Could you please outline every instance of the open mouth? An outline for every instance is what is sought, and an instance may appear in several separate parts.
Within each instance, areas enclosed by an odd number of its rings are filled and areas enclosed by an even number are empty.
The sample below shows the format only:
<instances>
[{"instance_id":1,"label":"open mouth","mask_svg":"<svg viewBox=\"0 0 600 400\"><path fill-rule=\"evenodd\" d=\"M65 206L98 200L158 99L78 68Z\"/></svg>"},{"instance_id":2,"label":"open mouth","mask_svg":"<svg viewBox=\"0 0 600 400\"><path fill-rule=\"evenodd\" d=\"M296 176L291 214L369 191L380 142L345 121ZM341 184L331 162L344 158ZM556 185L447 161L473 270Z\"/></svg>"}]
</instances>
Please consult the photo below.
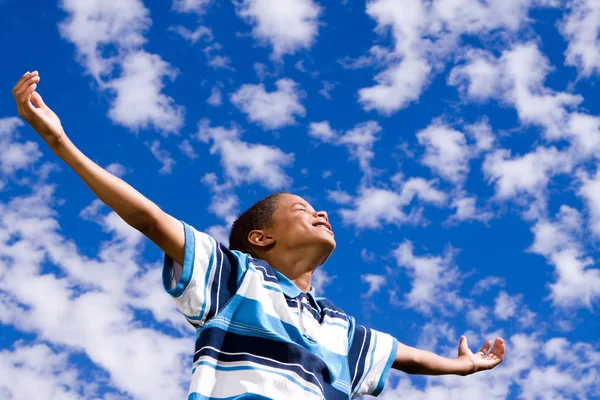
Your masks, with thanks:
<instances>
[{"instance_id":1,"label":"open mouth","mask_svg":"<svg viewBox=\"0 0 600 400\"><path fill-rule=\"evenodd\" d=\"M324 222L320 222L314 225L315 226L319 228L327 231L332 232L331 227L328 223Z\"/></svg>"}]
</instances>

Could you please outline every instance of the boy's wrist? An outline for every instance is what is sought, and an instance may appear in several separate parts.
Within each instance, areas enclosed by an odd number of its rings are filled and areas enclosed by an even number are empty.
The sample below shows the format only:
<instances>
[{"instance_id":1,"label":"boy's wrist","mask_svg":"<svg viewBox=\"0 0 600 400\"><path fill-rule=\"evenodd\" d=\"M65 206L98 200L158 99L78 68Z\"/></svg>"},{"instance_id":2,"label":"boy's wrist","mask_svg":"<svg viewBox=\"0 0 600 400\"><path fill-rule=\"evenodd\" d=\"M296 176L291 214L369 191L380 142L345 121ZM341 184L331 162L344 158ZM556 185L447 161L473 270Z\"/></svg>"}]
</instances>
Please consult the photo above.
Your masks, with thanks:
<instances>
[{"instance_id":1,"label":"boy's wrist","mask_svg":"<svg viewBox=\"0 0 600 400\"><path fill-rule=\"evenodd\" d=\"M454 359L456 367L456 371L455 374L463 376L469 375L475 372L475 366L470 358L466 355L462 355Z\"/></svg>"}]
</instances>

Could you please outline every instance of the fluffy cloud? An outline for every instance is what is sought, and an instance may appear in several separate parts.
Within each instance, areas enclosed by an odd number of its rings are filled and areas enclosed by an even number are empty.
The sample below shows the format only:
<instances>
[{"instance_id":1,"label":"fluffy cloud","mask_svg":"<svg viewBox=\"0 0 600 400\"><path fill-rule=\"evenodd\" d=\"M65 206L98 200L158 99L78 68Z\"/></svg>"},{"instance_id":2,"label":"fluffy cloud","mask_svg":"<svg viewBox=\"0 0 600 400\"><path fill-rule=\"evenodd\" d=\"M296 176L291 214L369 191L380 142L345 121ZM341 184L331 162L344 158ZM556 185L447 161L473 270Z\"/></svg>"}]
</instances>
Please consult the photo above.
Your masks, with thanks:
<instances>
[{"instance_id":1,"label":"fluffy cloud","mask_svg":"<svg viewBox=\"0 0 600 400\"><path fill-rule=\"evenodd\" d=\"M0 384L0 394L1 398L16 399L35 398L41 395L68 400L74 400L97 395L97 390L93 384L86 382L84 371L78 371L74 366L69 365L68 354L54 351L44 344L36 344L29 346L20 344L12 351L6 350L0 351L0 373L3 378Z\"/></svg>"},{"instance_id":2,"label":"fluffy cloud","mask_svg":"<svg viewBox=\"0 0 600 400\"><path fill-rule=\"evenodd\" d=\"M244 183L258 183L269 189L279 189L291 184L291 178L282 170L293 163L294 155L285 153L278 148L260 144L253 144L242 141L240 137L242 132L235 126L229 129L222 127L210 127L210 121L204 119L199 122L197 138L206 143L212 141L211 154L218 153L221 157L221 163L226 175L236 185Z\"/></svg>"},{"instance_id":3,"label":"fluffy cloud","mask_svg":"<svg viewBox=\"0 0 600 400\"><path fill-rule=\"evenodd\" d=\"M529 250L545 257L549 263L555 267L556 282L550 284L551 297L554 304L563 307L589 307L600 298L600 269L594 266L594 262L586 255L581 243L581 217L578 211L570 207L563 205L554 220L544 219L538 220L532 228L534 235L534 241Z\"/></svg>"},{"instance_id":4,"label":"fluffy cloud","mask_svg":"<svg viewBox=\"0 0 600 400\"><path fill-rule=\"evenodd\" d=\"M0 322L59 346L64 357L41 346L34 346L32 350L16 349L13 354L2 353L0 363L9 369L18 367L14 360L27 355L38 361L43 358L48 361L30 368L50 390L52 385L60 385L55 393L64 393L66 397L88 397L89 393L82 394L80 389L88 384L77 382L81 376L90 377L87 371L75 372L76 367L65 364L68 356L74 354L85 357L106 372L108 384L122 392L137 398L176 398L185 396L187 360L193 341L193 332L177 314L174 304L161 286L159 267L138 264L141 254L141 235L128 226L113 212L105 213L101 204L95 202L82 214L96 222L110 235L110 239L102 243L97 254L91 257L82 255L75 242L67 239L59 232L60 226L56 216L52 187L38 184L30 195L22 196L0 204L0 308ZM135 311L148 311L149 320L164 323L177 333L167 334L147 323L141 325L135 317ZM51 376L53 383L46 382Z\"/></svg>"},{"instance_id":5,"label":"fluffy cloud","mask_svg":"<svg viewBox=\"0 0 600 400\"><path fill-rule=\"evenodd\" d=\"M494 0L483 2L476 0L466 0L429 2L422 0L408 0L400 3L392 0L374 0L367 3L366 13L377 23L376 32L382 35L390 33L393 43L390 49L377 45L371 48L368 56L362 58L351 64L354 68L374 64L385 68L375 76L376 85L359 90L359 100L367 111L374 109L383 114L389 115L405 107L418 99L435 72L442 70L447 58L456 48L462 36L469 35L486 35L495 30L500 30L509 35L518 32L532 6L548 5L541 1L523 0ZM490 77L490 70L482 63L477 70L481 78Z\"/></svg>"},{"instance_id":6,"label":"fluffy cloud","mask_svg":"<svg viewBox=\"0 0 600 400\"><path fill-rule=\"evenodd\" d=\"M149 12L140 0L133 0L106 2L81 2L74 0L63 0L60 5L69 16L59 25L61 35L75 45L78 57L88 73L93 76L100 88L111 91L115 96L108 115L114 122L135 130L152 127L164 133L178 132L183 124L183 108L174 104L173 99L163 94L164 78L173 79L175 73L171 66L158 55L146 52L142 48L146 41L145 34L151 24ZM115 78L115 69L122 70L120 77Z\"/></svg>"},{"instance_id":7,"label":"fluffy cloud","mask_svg":"<svg viewBox=\"0 0 600 400\"><path fill-rule=\"evenodd\" d=\"M214 0L173 0L173 9L178 12L185 13L195 13L199 15L203 15Z\"/></svg>"},{"instance_id":8,"label":"fluffy cloud","mask_svg":"<svg viewBox=\"0 0 600 400\"><path fill-rule=\"evenodd\" d=\"M309 135L323 142L346 147L353 158L358 160L360 168L368 178L371 173L370 163L375 155L373 149L375 143L378 139L378 134L383 130L376 121L369 121L357 124L351 129L341 134L333 130L328 121L323 121L316 123L311 123L309 127Z\"/></svg>"},{"instance_id":9,"label":"fluffy cloud","mask_svg":"<svg viewBox=\"0 0 600 400\"><path fill-rule=\"evenodd\" d=\"M319 22L318 18L321 13L321 8L312 0L290 0L283 2L279 0L243 0L235 4L238 15L253 26L252 35L261 43L269 44L272 48L272 58L279 61L285 54L292 54L301 49L311 47L318 33Z\"/></svg>"},{"instance_id":10,"label":"fluffy cloud","mask_svg":"<svg viewBox=\"0 0 600 400\"><path fill-rule=\"evenodd\" d=\"M398 267L406 268L408 274L412 281L410 292L405 295L407 306L429 314L433 308L450 309L460 309L463 301L458 297L456 288L459 275L457 268L453 264L453 256L450 250L443 257L430 255L419 256L414 254L413 244L409 241L403 241L394 252Z\"/></svg>"},{"instance_id":11,"label":"fluffy cloud","mask_svg":"<svg viewBox=\"0 0 600 400\"><path fill-rule=\"evenodd\" d=\"M421 178L410 178L404 182L400 182L398 190L372 187L360 187L357 196L353 197L342 191L342 196L328 196L332 201L336 201L338 197L343 200L342 204L352 208L342 208L339 212L346 224L350 224L360 228L378 228L384 224L393 224L397 225L408 224L417 224L423 222L422 209L418 207L412 207L407 213L404 209L409 207L414 199L418 198L423 202L440 206L446 202L447 197L445 193L435 188L435 182L425 180Z\"/></svg>"},{"instance_id":12,"label":"fluffy cloud","mask_svg":"<svg viewBox=\"0 0 600 400\"><path fill-rule=\"evenodd\" d=\"M570 12L565 16L561 26L561 31L563 35L569 42L567 49L565 53L567 65L576 66L582 76L587 77L593 74L600 74L600 4L595 0L572 0L568 2Z\"/></svg>"},{"instance_id":13,"label":"fluffy cloud","mask_svg":"<svg viewBox=\"0 0 600 400\"><path fill-rule=\"evenodd\" d=\"M147 144L152 154L162 165L158 172L161 174L172 174L173 166L176 162L174 158L172 158L170 152L162 148L160 143L158 140L154 140L149 144Z\"/></svg>"},{"instance_id":14,"label":"fluffy cloud","mask_svg":"<svg viewBox=\"0 0 600 400\"><path fill-rule=\"evenodd\" d=\"M306 95L303 91L297 88L297 84L292 79L280 79L275 84L278 90L271 92L267 92L263 84L259 84L255 85L247 84L242 85L236 92L231 95L231 100L234 105L247 115L249 121L257 123L265 129L270 130L279 129L295 123L295 116L303 116L307 113L301 101Z\"/></svg>"},{"instance_id":15,"label":"fluffy cloud","mask_svg":"<svg viewBox=\"0 0 600 400\"><path fill-rule=\"evenodd\" d=\"M314 271L311 279L312 287L314 287L317 296L325 296L325 287L331 284L337 276L333 276L328 274L326 270L321 267Z\"/></svg>"},{"instance_id":16,"label":"fluffy cloud","mask_svg":"<svg viewBox=\"0 0 600 400\"><path fill-rule=\"evenodd\" d=\"M422 159L422 163L430 168L438 175L454 183L459 183L464 181L469 170L468 162L473 153L470 151L463 133L448 127L442 124L433 124L416 134L419 144L425 146L425 152Z\"/></svg>"},{"instance_id":17,"label":"fluffy cloud","mask_svg":"<svg viewBox=\"0 0 600 400\"><path fill-rule=\"evenodd\" d=\"M380 291L380 290L386 283L387 279L384 275L368 274L362 274L361 277L361 281L368 284L369 288L367 292L363 294L363 297L369 298L374 294Z\"/></svg>"},{"instance_id":18,"label":"fluffy cloud","mask_svg":"<svg viewBox=\"0 0 600 400\"><path fill-rule=\"evenodd\" d=\"M519 194L526 194L536 197L542 196L551 178L557 174L570 172L574 166L571 154L552 147L540 147L525 155L512 158L509 150L497 150L487 155L483 165L483 170L489 181L496 183L496 196L500 199L506 199L514 197Z\"/></svg>"},{"instance_id":19,"label":"fluffy cloud","mask_svg":"<svg viewBox=\"0 0 600 400\"><path fill-rule=\"evenodd\" d=\"M466 64L454 67L447 81L452 85L458 86L462 93L475 100L483 100L489 98L498 98L514 106L518 113L520 120L526 124L532 124L542 127L547 138L552 139L560 139L566 131L565 127L569 121L569 110L579 105L583 100L582 96L561 92L556 93L544 86L544 82L551 69L548 60L539 50L535 43L516 44L512 49L504 51L500 59L480 50L468 51L465 56Z\"/></svg>"},{"instance_id":20,"label":"fluffy cloud","mask_svg":"<svg viewBox=\"0 0 600 400\"><path fill-rule=\"evenodd\" d=\"M19 142L17 129L25 125L18 117L10 117L8 118L0 118L0 190L3 188L9 178L13 177L18 170L27 169L42 157L37 143L31 141Z\"/></svg>"}]
</instances>

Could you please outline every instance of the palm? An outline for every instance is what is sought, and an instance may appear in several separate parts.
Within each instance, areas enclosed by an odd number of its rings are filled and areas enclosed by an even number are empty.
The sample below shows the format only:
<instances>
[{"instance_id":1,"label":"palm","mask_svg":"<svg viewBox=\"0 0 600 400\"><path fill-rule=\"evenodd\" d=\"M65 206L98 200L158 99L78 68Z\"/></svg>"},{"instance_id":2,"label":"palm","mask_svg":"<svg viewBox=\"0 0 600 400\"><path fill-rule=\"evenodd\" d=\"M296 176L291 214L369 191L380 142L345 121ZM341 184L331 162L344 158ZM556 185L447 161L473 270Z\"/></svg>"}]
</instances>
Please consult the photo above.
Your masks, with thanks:
<instances>
[{"instance_id":1,"label":"palm","mask_svg":"<svg viewBox=\"0 0 600 400\"><path fill-rule=\"evenodd\" d=\"M503 361L505 350L504 342L501 338L497 338L492 347L492 342L488 341L478 352L474 353L469 349L466 337L462 336L460 343L458 353L459 358L464 358L469 360L472 365L472 369L470 372L472 373L493 368Z\"/></svg>"},{"instance_id":2,"label":"palm","mask_svg":"<svg viewBox=\"0 0 600 400\"><path fill-rule=\"evenodd\" d=\"M35 104L32 104L31 115L32 118L28 121L32 126L46 141L59 139L58 138L62 135L63 129L59 118L51 109L46 106L37 107ZM33 94L37 96L37 93Z\"/></svg>"}]
</instances>

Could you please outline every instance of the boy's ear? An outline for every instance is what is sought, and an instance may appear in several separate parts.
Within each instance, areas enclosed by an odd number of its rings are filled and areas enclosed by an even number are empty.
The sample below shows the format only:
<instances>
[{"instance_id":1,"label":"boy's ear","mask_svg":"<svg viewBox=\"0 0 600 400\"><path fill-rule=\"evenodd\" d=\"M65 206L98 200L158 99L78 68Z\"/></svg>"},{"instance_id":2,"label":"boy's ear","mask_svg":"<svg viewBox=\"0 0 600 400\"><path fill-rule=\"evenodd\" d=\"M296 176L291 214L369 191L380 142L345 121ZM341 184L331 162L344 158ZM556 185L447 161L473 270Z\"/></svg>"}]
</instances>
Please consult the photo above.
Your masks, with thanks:
<instances>
[{"instance_id":1,"label":"boy's ear","mask_svg":"<svg viewBox=\"0 0 600 400\"><path fill-rule=\"evenodd\" d=\"M266 247L270 246L275 243L275 239L262 230L252 230L248 235L248 240L252 245L260 247Z\"/></svg>"}]
</instances>

